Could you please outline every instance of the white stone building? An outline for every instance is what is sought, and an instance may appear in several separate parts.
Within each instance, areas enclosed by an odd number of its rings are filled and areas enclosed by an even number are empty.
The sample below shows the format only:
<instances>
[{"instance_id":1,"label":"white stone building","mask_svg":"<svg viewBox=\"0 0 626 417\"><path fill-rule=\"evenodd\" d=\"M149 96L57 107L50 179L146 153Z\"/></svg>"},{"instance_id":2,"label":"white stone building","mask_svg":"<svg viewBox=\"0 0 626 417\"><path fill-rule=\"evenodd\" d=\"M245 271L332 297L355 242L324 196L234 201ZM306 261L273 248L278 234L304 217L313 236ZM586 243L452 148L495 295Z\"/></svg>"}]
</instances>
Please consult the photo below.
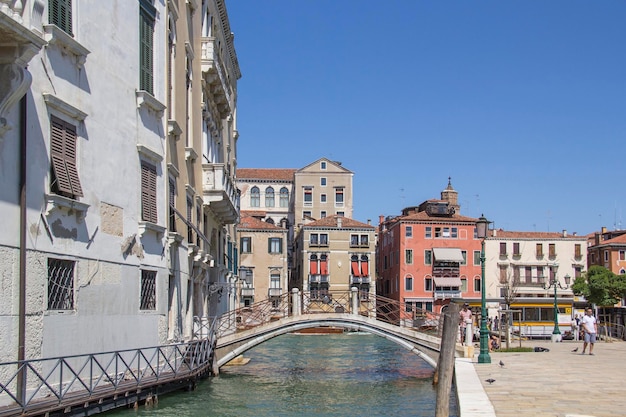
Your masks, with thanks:
<instances>
[{"instance_id":1,"label":"white stone building","mask_svg":"<svg viewBox=\"0 0 626 417\"><path fill-rule=\"evenodd\" d=\"M233 185L236 150L236 81L240 76L223 1L145 0L77 3L69 0L7 1L0 7L0 166L0 280L0 329L5 336L0 343L0 361L69 355L158 345L191 334L192 315L208 315L208 283L227 281L235 247L229 241L237 215L237 193ZM170 232L170 179L177 174L182 178L193 177L195 181L177 183L178 196L189 194L194 204L190 224L209 235L208 243L185 247L184 266L172 263L176 236ZM176 64L170 63L173 25L190 15L198 26L176 49ZM174 67L180 69L183 61L183 77L193 76L196 101L187 101L192 95L171 87L167 74ZM190 290L191 257L206 262L207 279L200 281L198 294ZM168 112L168 106L188 102L191 118ZM188 173L171 152L183 152L183 161L194 166ZM207 19L216 33L200 34ZM176 284L177 273L187 273L183 285ZM181 322L180 335L171 330L174 322ZM207 42L220 45L219 51L209 51ZM207 139L205 126L214 126L211 139Z\"/></svg>"}]
</instances>

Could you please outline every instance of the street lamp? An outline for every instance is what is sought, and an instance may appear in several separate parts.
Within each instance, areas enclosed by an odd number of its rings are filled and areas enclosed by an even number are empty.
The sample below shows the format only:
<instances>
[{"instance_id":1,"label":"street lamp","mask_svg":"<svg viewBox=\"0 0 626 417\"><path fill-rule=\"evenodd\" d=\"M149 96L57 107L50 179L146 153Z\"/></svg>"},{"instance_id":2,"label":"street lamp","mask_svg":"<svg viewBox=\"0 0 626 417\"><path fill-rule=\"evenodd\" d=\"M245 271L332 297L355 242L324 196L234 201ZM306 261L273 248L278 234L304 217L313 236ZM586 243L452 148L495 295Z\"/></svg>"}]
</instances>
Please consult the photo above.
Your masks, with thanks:
<instances>
[{"instance_id":1,"label":"street lamp","mask_svg":"<svg viewBox=\"0 0 626 417\"><path fill-rule=\"evenodd\" d=\"M488 346L489 340L489 332L487 326L487 317L486 302L485 298L486 294L485 271L485 239L488 233L488 228L490 223L482 214L476 223L477 238L481 239L481 251L480 255L481 267L481 312L480 335L480 352L478 358L478 363L491 363Z\"/></svg>"},{"instance_id":2,"label":"street lamp","mask_svg":"<svg viewBox=\"0 0 626 417\"><path fill-rule=\"evenodd\" d=\"M564 290L569 288L570 281L571 279L569 275L564 276L566 286L562 286L559 281L557 276L558 264L555 263L551 266L549 283L543 288L549 290L552 286L554 289L554 329L551 338L552 342L560 342L562 339L561 333L559 328L558 319L557 291L558 288Z\"/></svg>"}]
</instances>

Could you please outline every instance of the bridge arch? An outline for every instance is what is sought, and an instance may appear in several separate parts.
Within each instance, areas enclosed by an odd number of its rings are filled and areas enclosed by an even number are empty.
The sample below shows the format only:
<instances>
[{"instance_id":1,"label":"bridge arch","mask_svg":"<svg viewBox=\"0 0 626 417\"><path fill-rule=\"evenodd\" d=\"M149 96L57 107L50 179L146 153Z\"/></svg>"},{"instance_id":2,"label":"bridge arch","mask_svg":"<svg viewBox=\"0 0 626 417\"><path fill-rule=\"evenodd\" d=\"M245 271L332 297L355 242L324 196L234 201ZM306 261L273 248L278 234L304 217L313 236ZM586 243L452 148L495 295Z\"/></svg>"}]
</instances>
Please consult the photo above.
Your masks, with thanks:
<instances>
[{"instance_id":1,"label":"bridge arch","mask_svg":"<svg viewBox=\"0 0 626 417\"><path fill-rule=\"evenodd\" d=\"M338 313L322 315L312 314L288 317L247 330L225 335L219 338L216 347L217 368L222 366L250 349L278 336L305 329L319 327L336 327L356 331L364 331L387 339L416 354L434 368L438 359L440 344L439 338L409 329L396 326L366 317L355 315Z\"/></svg>"}]
</instances>

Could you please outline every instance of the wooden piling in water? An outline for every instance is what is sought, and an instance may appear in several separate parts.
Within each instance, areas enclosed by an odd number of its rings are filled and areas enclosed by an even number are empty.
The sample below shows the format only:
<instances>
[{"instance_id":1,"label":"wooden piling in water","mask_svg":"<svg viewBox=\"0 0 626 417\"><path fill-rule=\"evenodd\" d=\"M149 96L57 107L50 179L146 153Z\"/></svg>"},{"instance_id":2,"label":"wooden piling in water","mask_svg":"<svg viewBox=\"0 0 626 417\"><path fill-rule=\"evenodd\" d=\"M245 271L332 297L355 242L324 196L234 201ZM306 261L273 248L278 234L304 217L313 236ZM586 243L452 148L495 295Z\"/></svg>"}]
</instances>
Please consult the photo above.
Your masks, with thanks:
<instances>
[{"instance_id":1,"label":"wooden piling in water","mask_svg":"<svg viewBox=\"0 0 626 417\"><path fill-rule=\"evenodd\" d=\"M443 328L441 341L440 352L434 379L437 386L436 395L436 412L435 417L448 417L449 412L451 388L454 371L455 357L455 348L458 331L459 315L459 307L456 303L451 303L444 314Z\"/></svg>"}]
</instances>

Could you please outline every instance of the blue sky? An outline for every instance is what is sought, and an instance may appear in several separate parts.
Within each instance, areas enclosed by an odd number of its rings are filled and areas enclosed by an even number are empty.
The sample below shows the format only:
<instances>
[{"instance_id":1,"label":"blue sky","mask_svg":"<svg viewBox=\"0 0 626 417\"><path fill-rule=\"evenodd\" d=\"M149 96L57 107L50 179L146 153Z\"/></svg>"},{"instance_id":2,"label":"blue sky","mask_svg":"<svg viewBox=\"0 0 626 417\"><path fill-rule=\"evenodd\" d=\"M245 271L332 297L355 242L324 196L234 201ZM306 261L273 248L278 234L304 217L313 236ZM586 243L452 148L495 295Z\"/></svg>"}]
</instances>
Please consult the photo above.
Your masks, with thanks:
<instances>
[{"instance_id":1,"label":"blue sky","mask_svg":"<svg viewBox=\"0 0 626 417\"><path fill-rule=\"evenodd\" d=\"M324 156L338 161L354 173L354 219L378 223L378 215L399 215L401 208L439 197L449 178L458 192L462 215L477 217L483 212L499 228L518 231L562 231L583 234L606 228L626 228L626 52L626 1L564 1L280 0L226 0L242 76L238 84L238 166L248 168L300 168Z\"/></svg>"}]
</instances>

